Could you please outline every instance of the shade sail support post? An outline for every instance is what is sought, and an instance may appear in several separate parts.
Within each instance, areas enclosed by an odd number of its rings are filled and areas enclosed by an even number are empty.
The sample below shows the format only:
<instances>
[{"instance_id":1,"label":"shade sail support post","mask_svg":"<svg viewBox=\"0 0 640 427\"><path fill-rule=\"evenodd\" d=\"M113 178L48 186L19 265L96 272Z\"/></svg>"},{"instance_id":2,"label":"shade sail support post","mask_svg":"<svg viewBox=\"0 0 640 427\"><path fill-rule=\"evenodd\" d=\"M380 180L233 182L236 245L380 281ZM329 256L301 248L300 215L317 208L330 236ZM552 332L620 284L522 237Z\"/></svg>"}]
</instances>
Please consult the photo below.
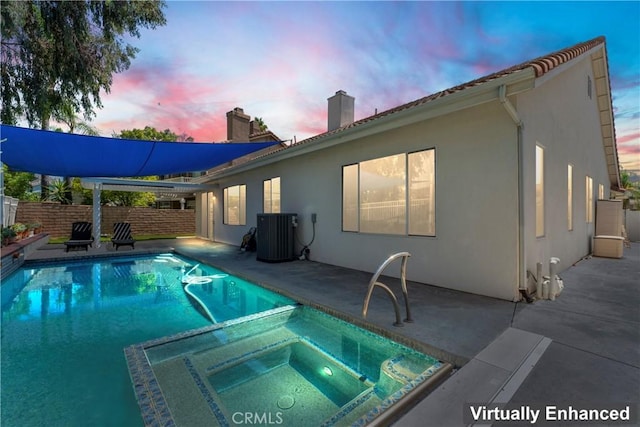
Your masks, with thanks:
<instances>
[{"instance_id":1,"label":"shade sail support post","mask_svg":"<svg viewBox=\"0 0 640 427\"><path fill-rule=\"evenodd\" d=\"M94 183L93 190L93 236L94 240L93 245L96 249L101 247L100 235L101 237L101 205L100 205L102 185L101 183Z\"/></svg>"}]
</instances>

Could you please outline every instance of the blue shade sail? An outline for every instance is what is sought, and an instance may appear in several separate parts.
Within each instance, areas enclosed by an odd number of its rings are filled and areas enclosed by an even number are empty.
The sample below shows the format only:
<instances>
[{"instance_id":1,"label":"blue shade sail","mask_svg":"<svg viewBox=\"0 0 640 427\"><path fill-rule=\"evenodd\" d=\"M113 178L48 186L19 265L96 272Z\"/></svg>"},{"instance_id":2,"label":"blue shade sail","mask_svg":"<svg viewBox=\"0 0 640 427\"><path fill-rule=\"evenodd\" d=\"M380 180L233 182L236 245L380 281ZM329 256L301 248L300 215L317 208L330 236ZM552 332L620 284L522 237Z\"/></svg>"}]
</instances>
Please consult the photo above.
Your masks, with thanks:
<instances>
[{"instance_id":1,"label":"blue shade sail","mask_svg":"<svg viewBox=\"0 0 640 427\"><path fill-rule=\"evenodd\" d=\"M273 146L280 142L238 143L204 143L145 141L81 135L0 125L0 139L1 161L14 170L57 176L86 177L136 177L156 175L164 175L207 170L248 154Z\"/></svg>"}]
</instances>

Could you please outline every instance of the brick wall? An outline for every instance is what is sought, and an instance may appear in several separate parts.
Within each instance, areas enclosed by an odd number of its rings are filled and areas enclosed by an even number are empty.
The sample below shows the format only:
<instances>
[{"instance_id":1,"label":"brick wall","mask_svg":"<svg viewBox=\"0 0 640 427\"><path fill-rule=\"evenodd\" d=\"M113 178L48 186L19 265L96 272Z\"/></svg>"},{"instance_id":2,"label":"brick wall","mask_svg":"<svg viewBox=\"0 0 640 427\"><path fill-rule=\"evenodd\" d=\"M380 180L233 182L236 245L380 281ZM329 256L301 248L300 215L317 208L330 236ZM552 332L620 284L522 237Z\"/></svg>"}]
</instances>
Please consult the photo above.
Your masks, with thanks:
<instances>
[{"instance_id":1,"label":"brick wall","mask_svg":"<svg viewBox=\"0 0 640 427\"><path fill-rule=\"evenodd\" d=\"M165 234L188 235L195 235L195 210L191 209L183 210L102 206L101 230L102 234L112 234L114 222L130 222L133 235ZM29 202L19 201L16 217L16 222L28 223L39 222L43 224L43 231L47 233L52 237L69 237L72 222L83 221L93 222L93 207L88 205L62 205L56 202Z\"/></svg>"}]
</instances>

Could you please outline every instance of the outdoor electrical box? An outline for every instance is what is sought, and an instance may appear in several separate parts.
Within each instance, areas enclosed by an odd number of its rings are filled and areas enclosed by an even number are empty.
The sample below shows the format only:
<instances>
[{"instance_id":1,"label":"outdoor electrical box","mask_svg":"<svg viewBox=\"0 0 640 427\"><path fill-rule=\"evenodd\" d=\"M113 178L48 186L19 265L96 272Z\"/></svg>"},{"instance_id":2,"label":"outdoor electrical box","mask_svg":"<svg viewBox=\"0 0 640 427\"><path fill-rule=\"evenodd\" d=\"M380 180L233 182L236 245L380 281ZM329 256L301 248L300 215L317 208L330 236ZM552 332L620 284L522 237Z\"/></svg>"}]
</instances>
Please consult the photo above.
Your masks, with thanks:
<instances>
[{"instance_id":1,"label":"outdoor electrical box","mask_svg":"<svg viewBox=\"0 0 640 427\"><path fill-rule=\"evenodd\" d=\"M266 262L279 262L290 261L294 259L294 235L297 224L297 214L285 213L280 213L276 214L257 214L257 259Z\"/></svg>"}]
</instances>

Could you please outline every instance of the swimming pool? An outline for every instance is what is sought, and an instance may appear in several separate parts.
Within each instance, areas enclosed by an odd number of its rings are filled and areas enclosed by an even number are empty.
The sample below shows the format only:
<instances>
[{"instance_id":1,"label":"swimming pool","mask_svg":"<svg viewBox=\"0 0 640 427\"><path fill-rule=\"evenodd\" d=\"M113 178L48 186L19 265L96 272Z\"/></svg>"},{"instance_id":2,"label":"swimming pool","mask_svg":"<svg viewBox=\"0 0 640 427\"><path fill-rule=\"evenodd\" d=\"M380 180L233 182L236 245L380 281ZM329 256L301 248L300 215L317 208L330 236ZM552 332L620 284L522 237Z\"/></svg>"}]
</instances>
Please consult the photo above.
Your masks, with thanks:
<instances>
[{"instance_id":1,"label":"swimming pool","mask_svg":"<svg viewBox=\"0 0 640 427\"><path fill-rule=\"evenodd\" d=\"M5 426L142 426L143 422L131 385L123 350L132 344L211 325L211 321L198 312L183 290L181 270L196 265L194 261L170 253L139 257L124 257L49 264L26 265L3 281L0 294L2 298L1 351L2 380L0 425ZM264 291L240 279L226 282L226 301L217 301L221 308L216 314L220 319L233 318L291 302L286 298ZM198 266L194 274L214 276L223 272L207 266Z\"/></svg>"},{"instance_id":2,"label":"swimming pool","mask_svg":"<svg viewBox=\"0 0 640 427\"><path fill-rule=\"evenodd\" d=\"M448 372L450 366L424 354L228 274L173 253L147 256L108 258L53 264L30 264L14 273L2 285L2 412L0 421L3 426L135 426L148 425L217 426L278 424L299 426L364 425L405 401L407 396L422 391Z\"/></svg>"}]
</instances>

